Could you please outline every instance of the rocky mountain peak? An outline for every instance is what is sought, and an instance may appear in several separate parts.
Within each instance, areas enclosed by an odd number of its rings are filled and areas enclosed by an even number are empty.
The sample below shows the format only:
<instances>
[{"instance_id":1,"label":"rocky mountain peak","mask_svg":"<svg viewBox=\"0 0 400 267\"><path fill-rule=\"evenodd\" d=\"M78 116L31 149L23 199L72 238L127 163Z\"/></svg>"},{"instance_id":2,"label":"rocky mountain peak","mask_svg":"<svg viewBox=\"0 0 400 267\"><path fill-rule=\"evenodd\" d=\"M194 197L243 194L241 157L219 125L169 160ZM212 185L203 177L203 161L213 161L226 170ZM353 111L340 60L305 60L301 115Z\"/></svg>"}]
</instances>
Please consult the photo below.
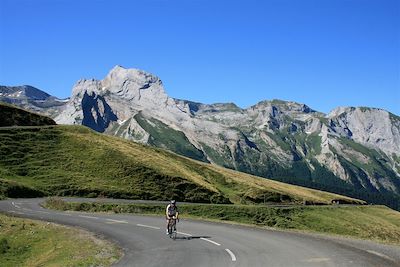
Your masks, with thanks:
<instances>
[{"instance_id":1,"label":"rocky mountain peak","mask_svg":"<svg viewBox=\"0 0 400 267\"><path fill-rule=\"evenodd\" d=\"M255 105L250 107L249 109L255 109L259 110L266 109L270 109L272 108L277 109L283 112L306 113L312 113L317 112L308 106L304 104L291 101L287 101L276 99L272 99L274 100L265 100L260 102Z\"/></svg>"},{"instance_id":2,"label":"rocky mountain peak","mask_svg":"<svg viewBox=\"0 0 400 267\"><path fill-rule=\"evenodd\" d=\"M129 69L116 65L101 82L101 91L107 91L123 99L136 102L140 101L141 103L146 105L146 102L153 102L157 99L164 101L168 98L162 84L162 82L157 76L139 69Z\"/></svg>"},{"instance_id":3,"label":"rocky mountain peak","mask_svg":"<svg viewBox=\"0 0 400 267\"><path fill-rule=\"evenodd\" d=\"M22 86L22 87L25 92L25 95L30 98L37 100L44 100L50 97L50 95L43 91L36 88L32 86L26 85Z\"/></svg>"},{"instance_id":4,"label":"rocky mountain peak","mask_svg":"<svg viewBox=\"0 0 400 267\"><path fill-rule=\"evenodd\" d=\"M156 76L150 73L146 72L142 70L131 68L133 69L128 69L118 65L116 65L108 74L102 82L104 87L119 87L123 86L127 82L136 84L139 89L145 89L149 87L154 83L160 85L162 84L161 80Z\"/></svg>"},{"instance_id":5,"label":"rocky mountain peak","mask_svg":"<svg viewBox=\"0 0 400 267\"><path fill-rule=\"evenodd\" d=\"M347 107L341 106L342 107L337 107L330 112L327 116L327 117L332 118L337 117L341 114L342 114L351 110L351 107Z\"/></svg>"},{"instance_id":6,"label":"rocky mountain peak","mask_svg":"<svg viewBox=\"0 0 400 267\"><path fill-rule=\"evenodd\" d=\"M77 81L77 82L74 86L72 91L72 95L71 99L73 99L77 97L82 97L85 93L89 93L93 92L97 93L99 92L101 88L100 83L98 80L94 79L81 79Z\"/></svg>"},{"instance_id":7,"label":"rocky mountain peak","mask_svg":"<svg viewBox=\"0 0 400 267\"><path fill-rule=\"evenodd\" d=\"M161 81L158 77L142 70L136 69L128 69L118 65L110 71L104 79L100 81L95 79L81 79L74 85L72 96L80 98L86 93L89 94L95 93L97 95L104 95L108 93L126 100L140 100L143 96L146 98L160 98L164 99L167 97Z\"/></svg>"},{"instance_id":8,"label":"rocky mountain peak","mask_svg":"<svg viewBox=\"0 0 400 267\"><path fill-rule=\"evenodd\" d=\"M22 86L0 86L0 92L1 96L5 97L7 96L12 98L13 97L19 97L23 96L29 98L33 100L44 100L50 97L50 95L45 92L38 89L32 86L28 85L24 85Z\"/></svg>"},{"instance_id":9,"label":"rocky mountain peak","mask_svg":"<svg viewBox=\"0 0 400 267\"><path fill-rule=\"evenodd\" d=\"M100 132L104 131L112 121L129 119L129 117L139 111L147 109L152 110L161 108L173 104L173 100L168 97L163 87L161 80L156 76L142 70L136 69L128 69L118 65L109 72L103 80L89 79L81 79L74 85L72 96L69 102L62 113L56 119L56 121L67 124L78 123L85 123L89 121L88 125Z\"/></svg>"},{"instance_id":10,"label":"rocky mountain peak","mask_svg":"<svg viewBox=\"0 0 400 267\"><path fill-rule=\"evenodd\" d=\"M58 99L41 90L29 85L24 85L22 86L0 86L0 101L16 105L22 108L34 111L49 116L53 116L58 113L61 108L66 102L67 100Z\"/></svg>"},{"instance_id":11,"label":"rocky mountain peak","mask_svg":"<svg viewBox=\"0 0 400 267\"><path fill-rule=\"evenodd\" d=\"M385 152L389 155L393 154L400 155L400 133L399 124L394 123L393 120L394 115L382 109L362 107L340 107L333 110L328 116L332 122L332 128L342 136L344 136L364 145L371 147L378 148Z\"/></svg>"}]
</instances>

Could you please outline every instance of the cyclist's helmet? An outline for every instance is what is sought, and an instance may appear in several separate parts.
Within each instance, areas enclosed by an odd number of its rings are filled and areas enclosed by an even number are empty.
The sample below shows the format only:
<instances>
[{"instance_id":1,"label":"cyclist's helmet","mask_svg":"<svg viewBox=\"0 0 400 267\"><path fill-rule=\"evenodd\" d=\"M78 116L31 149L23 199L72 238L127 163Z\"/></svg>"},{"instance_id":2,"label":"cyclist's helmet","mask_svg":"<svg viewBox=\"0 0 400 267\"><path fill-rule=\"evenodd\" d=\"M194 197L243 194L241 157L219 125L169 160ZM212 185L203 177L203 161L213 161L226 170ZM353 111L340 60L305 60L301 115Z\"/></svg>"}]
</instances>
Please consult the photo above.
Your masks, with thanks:
<instances>
[{"instance_id":1,"label":"cyclist's helmet","mask_svg":"<svg viewBox=\"0 0 400 267\"><path fill-rule=\"evenodd\" d=\"M176 202L175 200L171 200L170 202L173 206L174 204L175 206Z\"/></svg>"}]
</instances>

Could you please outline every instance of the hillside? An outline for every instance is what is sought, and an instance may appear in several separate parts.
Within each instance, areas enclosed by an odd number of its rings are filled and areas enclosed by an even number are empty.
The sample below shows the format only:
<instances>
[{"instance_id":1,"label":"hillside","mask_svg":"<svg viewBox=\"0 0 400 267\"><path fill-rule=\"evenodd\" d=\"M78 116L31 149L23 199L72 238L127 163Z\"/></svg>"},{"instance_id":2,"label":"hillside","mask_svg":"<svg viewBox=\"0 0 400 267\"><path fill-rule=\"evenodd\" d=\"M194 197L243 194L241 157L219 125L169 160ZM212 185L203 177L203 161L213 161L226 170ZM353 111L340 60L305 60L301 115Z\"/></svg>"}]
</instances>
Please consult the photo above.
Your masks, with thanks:
<instances>
[{"instance_id":1,"label":"hillside","mask_svg":"<svg viewBox=\"0 0 400 267\"><path fill-rule=\"evenodd\" d=\"M0 127L11 126L35 126L52 125L57 124L50 118L24 110L8 104L0 102Z\"/></svg>"},{"instance_id":2,"label":"hillside","mask_svg":"<svg viewBox=\"0 0 400 267\"><path fill-rule=\"evenodd\" d=\"M214 203L260 203L264 202L283 203L329 203L333 200L338 200L344 203L363 203L361 201L333 194L286 184L195 161L160 149L97 133L83 126L54 126L50 127L27 127L0 128L0 174L4 195L8 196L7 184L21 189L11 196L24 196L24 188L28 189L31 194L81 196L97 197L101 196L121 198L164 200L174 198L180 201Z\"/></svg>"}]
</instances>

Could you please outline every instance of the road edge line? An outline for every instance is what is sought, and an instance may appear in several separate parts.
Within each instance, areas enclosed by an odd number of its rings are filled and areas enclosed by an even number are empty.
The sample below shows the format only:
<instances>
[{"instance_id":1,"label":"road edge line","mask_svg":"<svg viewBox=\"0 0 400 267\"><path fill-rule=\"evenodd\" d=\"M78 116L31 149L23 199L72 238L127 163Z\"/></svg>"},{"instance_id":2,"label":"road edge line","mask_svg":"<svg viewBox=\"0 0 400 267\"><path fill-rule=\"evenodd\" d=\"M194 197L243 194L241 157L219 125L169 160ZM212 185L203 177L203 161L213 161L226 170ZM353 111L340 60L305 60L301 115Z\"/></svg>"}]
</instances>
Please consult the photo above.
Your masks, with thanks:
<instances>
[{"instance_id":1,"label":"road edge line","mask_svg":"<svg viewBox=\"0 0 400 267\"><path fill-rule=\"evenodd\" d=\"M365 250L369 253L383 258L394 262L396 261L392 258L386 255L376 251L372 250Z\"/></svg>"}]
</instances>

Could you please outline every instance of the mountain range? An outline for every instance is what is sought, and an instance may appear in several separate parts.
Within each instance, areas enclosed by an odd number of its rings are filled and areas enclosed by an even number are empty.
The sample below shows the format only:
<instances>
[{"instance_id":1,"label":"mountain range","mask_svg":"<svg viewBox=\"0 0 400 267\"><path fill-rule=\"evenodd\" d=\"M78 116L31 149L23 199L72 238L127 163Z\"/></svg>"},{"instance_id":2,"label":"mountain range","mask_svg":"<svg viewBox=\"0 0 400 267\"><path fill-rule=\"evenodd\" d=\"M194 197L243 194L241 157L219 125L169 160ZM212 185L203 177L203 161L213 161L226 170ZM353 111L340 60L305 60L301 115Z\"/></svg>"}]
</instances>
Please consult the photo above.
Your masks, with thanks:
<instances>
[{"instance_id":1,"label":"mountain range","mask_svg":"<svg viewBox=\"0 0 400 267\"><path fill-rule=\"evenodd\" d=\"M282 100L262 101L246 109L241 108L233 103L204 104L186 100L176 99L168 96L159 77L143 71L115 66L103 80L89 79L80 79L73 88L71 97L67 99L59 99L31 86L0 86L0 101L10 103L51 117L59 124L73 124L84 125L99 132L166 149L191 158L252 174L285 182L352 196L375 203L382 203L397 209L400 209L400 117L382 109L363 107L339 107L327 114L316 111L304 104Z\"/></svg>"}]
</instances>

